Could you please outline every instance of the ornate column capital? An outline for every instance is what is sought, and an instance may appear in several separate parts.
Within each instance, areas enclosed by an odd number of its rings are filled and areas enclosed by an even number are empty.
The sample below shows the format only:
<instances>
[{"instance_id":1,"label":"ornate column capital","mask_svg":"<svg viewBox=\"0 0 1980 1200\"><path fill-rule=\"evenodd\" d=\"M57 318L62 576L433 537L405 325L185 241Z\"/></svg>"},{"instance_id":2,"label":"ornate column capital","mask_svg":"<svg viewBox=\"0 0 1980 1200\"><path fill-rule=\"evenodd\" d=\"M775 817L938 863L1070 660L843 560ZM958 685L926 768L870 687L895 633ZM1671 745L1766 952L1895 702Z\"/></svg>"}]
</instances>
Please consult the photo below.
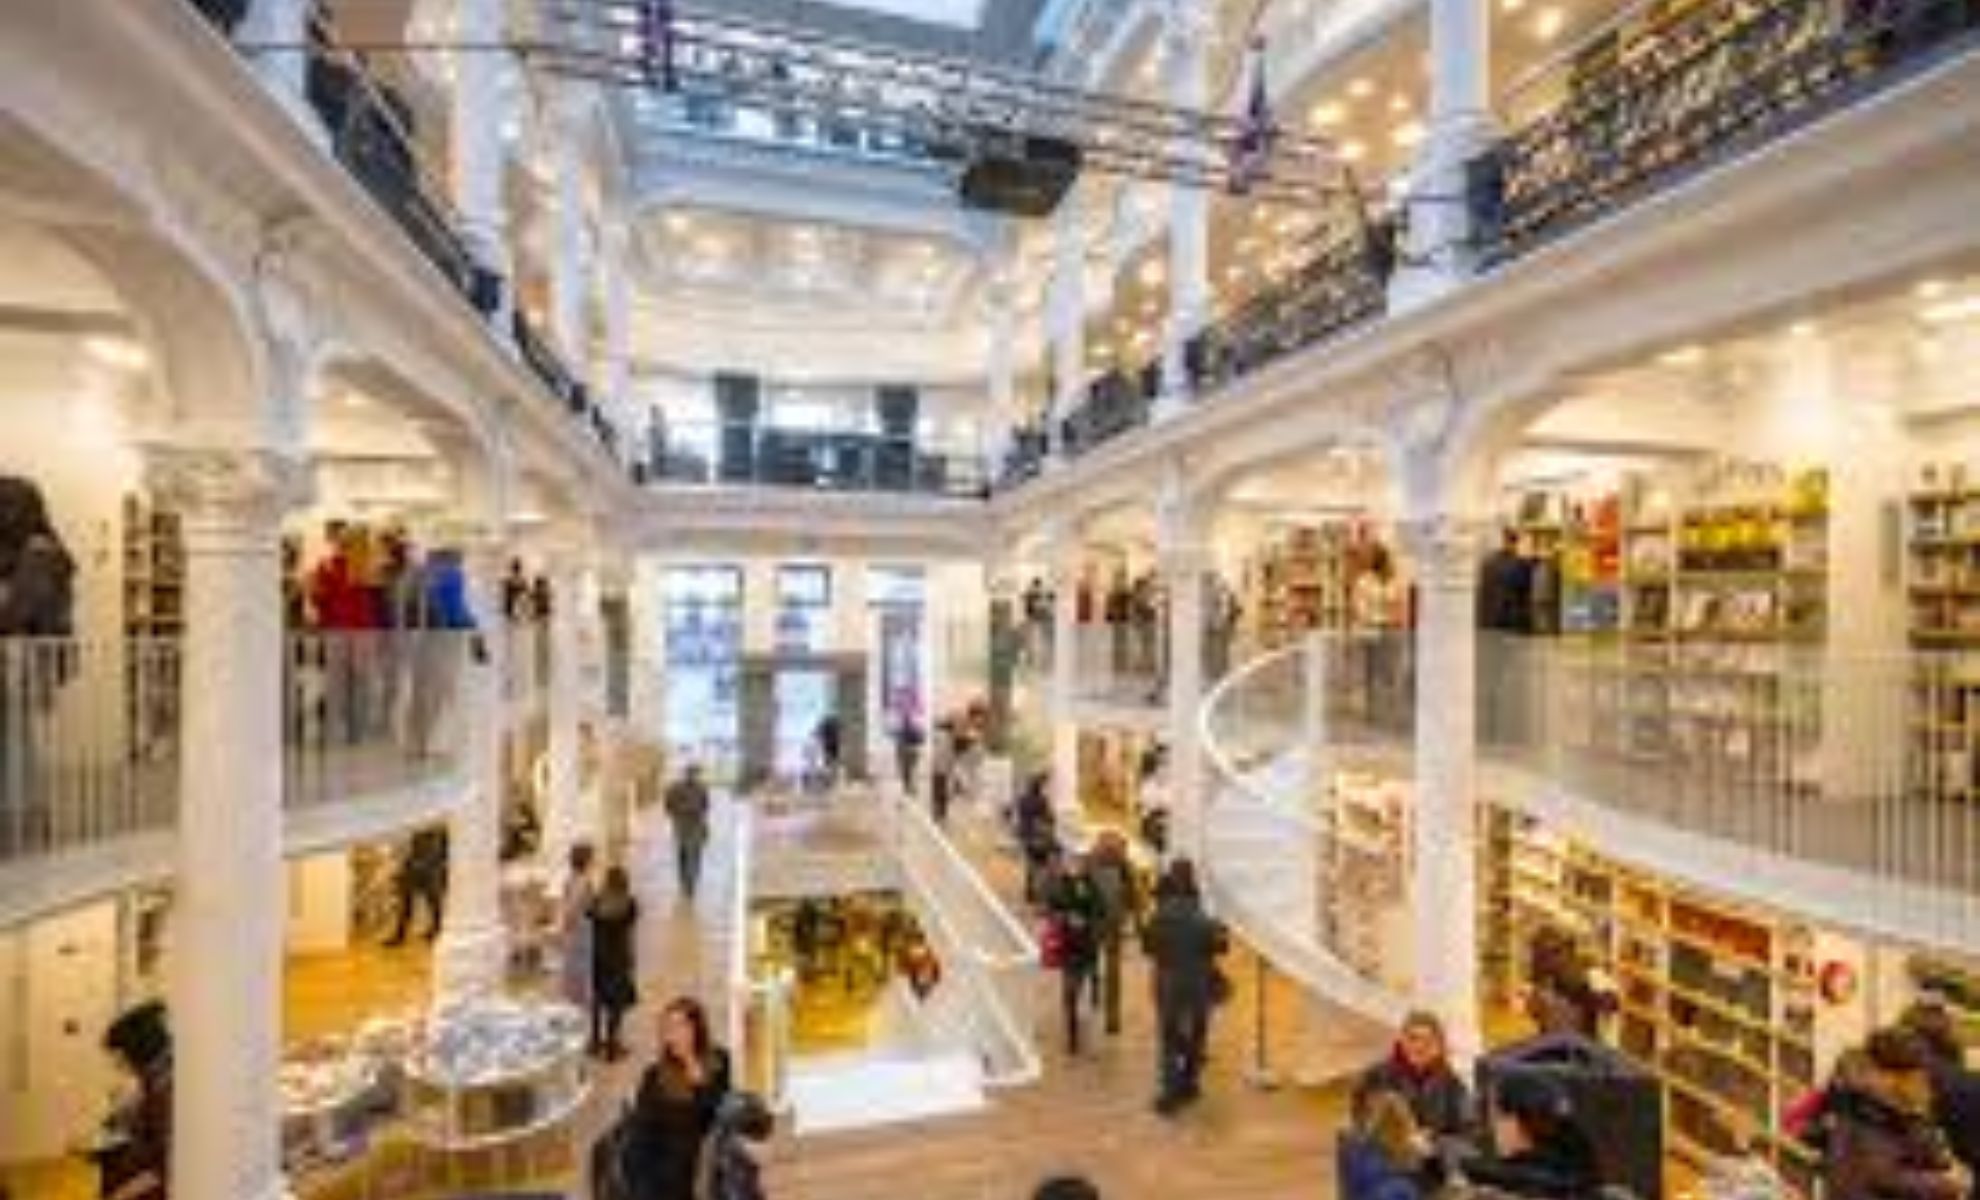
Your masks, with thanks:
<instances>
[{"instance_id":1,"label":"ornate column capital","mask_svg":"<svg viewBox=\"0 0 1980 1200\"><path fill-rule=\"evenodd\" d=\"M195 447L172 444L155 444L143 448L146 481L163 503L180 513L190 529L247 534L277 530L287 512L308 502L312 492L313 476L307 461L268 449Z\"/></svg>"},{"instance_id":2,"label":"ornate column capital","mask_svg":"<svg viewBox=\"0 0 1980 1200\"><path fill-rule=\"evenodd\" d=\"M1449 515L1441 515L1398 522L1399 537L1410 554L1420 585L1427 590L1475 589L1479 564L1486 541L1484 523Z\"/></svg>"}]
</instances>

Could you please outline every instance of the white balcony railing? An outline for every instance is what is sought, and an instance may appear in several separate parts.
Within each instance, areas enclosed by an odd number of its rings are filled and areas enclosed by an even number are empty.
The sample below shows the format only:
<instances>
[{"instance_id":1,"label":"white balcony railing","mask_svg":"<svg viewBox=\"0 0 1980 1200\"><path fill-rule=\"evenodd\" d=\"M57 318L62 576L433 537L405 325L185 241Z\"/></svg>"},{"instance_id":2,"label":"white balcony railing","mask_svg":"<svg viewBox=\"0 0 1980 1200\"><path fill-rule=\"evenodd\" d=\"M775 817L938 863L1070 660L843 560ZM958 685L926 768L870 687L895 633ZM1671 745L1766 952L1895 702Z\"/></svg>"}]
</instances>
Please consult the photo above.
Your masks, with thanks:
<instances>
[{"instance_id":1,"label":"white balcony railing","mask_svg":"<svg viewBox=\"0 0 1980 1200\"><path fill-rule=\"evenodd\" d=\"M173 828L177 813L183 676L181 643L170 640L7 639L0 642L0 862L28 860ZM300 634L288 638L281 694L286 807L295 812L446 779L459 765L462 683L469 666L470 635L449 630L388 633Z\"/></svg>"},{"instance_id":2,"label":"white balcony railing","mask_svg":"<svg viewBox=\"0 0 1980 1200\"><path fill-rule=\"evenodd\" d=\"M1613 857L1731 899L1791 911L1839 928L1953 949L1980 948L1980 662L1971 654L1909 653L1880 656L1754 643L1678 644L1485 637L1478 647L1479 798L1541 817ZM1204 833L1211 889L1236 926L1291 973L1371 1016L1394 1010L1409 987L1410 804L1415 750L1413 638L1325 635L1256 659L1212 692L1199 717L1213 782Z\"/></svg>"},{"instance_id":3,"label":"white balcony railing","mask_svg":"<svg viewBox=\"0 0 1980 1200\"><path fill-rule=\"evenodd\" d=\"M1264 655L1233 673L1212 691L1200 713L1200 731L1212 780L1204 827L1207 876L1218 909L1242 935L1294 978L1367 1017L1389 1021L1403 1008L1409 985L1407 772L1410 744L1411 657L1404 637L1358 636L1314 639Z\"/></svg>"}]
</instances>

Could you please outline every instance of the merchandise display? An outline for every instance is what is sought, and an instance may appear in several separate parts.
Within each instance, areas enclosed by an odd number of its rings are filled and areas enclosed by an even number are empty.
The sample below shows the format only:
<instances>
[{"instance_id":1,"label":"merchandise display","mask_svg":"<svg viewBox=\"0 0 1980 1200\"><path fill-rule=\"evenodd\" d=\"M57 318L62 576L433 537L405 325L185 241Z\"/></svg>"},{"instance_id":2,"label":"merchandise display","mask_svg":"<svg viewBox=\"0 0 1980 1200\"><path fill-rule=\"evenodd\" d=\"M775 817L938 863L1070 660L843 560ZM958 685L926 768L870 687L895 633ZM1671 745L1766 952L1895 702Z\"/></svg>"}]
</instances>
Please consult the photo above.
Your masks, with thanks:
<instances>
[{"instance_id":1,"label":"merchandise display","mask_svg":"<svg viewBox=\"0 0 1980 1200\"><path fill-rule=\"evenodd\" d=\"M1907 499L1906 585L1909 603L1909 639L1916 653L1912 674L1914 771L1913 786L1924 794L1969 802L1980 797L1980 485L1970 484L1967 469L1961 464L1927 464L1920 469L1916 490Z\"/></svg>"},{"instance_id":2,"label":"merchandise display","mask_svg":"<svg viewBox=\"0 0 1980 1200\"><path fill-rule=\"evenodd\" d=\"M319 1166L348 1160L365 1149L374 1121L389 1116L394 1104L390 1061L343 1039L319 1039L289 1048L279 1072L285 1169L294 1174Z\"/></svg>"},{"instance_id":3,"label":"merchandise display","mask_svg":"<svg viewBox=\"0 0 1980 1200\"><path fill-rule=\"evenodd\" d=\"M559 1124L579 1107L590 1088L585 1016L574 1007L559 1003L488 999L437 1010L405 1029L406 1110L414 1135L436 1150L467 1150L517 1140ZM394 1038L398 1032L381 1027L373 1035Z\"/></svg>"}]
</instances>

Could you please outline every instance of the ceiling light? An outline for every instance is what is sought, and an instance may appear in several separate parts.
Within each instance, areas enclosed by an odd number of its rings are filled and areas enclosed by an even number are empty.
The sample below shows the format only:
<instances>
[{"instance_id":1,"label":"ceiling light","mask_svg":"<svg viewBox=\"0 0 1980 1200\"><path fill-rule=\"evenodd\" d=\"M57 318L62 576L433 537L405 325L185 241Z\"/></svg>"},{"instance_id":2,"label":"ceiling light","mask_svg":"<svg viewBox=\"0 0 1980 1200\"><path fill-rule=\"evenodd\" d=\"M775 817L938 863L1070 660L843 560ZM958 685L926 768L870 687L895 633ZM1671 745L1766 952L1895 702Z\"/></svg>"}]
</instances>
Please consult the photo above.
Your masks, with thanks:
<instances>
[{"instance_id":1,"label":"ceiling light","mask_svg":"<svg viewBox=\"0 0 1980 1200\"><path fill-rule=\"evenodd\" d=\"M1920 315L1925 321L1935 324L1945 324L1980 317L1980 294L1974 295L1933 305L1922 310Z\"/></svg>"},{"instance_id":2,"label":"ceiling light","mask_svg":"<svg viewBox=\"0 0 1980 1200\"><path fill-rule=\"evenodd\" d=\"M1159 259L1153 259L1142 266L1137 276L1144 286L1153 287L1159 286L1165 278L1165 266Z\"/></svg>"},{"instance_id":3,"label":"ceiling light","mask_svg":"<svg viewBox=\"0 0 1980 1200\"><path fill-rule=\"evenodd\" d=\"M1532 25L1532 30L1535 37L1544 42L1550 42L1556 39L1564 29L1566 21L1566 12L1558 7L1549 7L1539 12Z\"/></svg>"},{"instance_id":4,"label":"ceiling light","mask_svg":"<svg viewBox=\"0 0 1980 1200\"><path fill-rule=\"evenodd\" d=\"M103 364L126 371L141 371L149 365L149 355L145 348L135 341L125 337L108 335L90 335L83 340L83 349L91 357Z\"/></svg>"},{"instance_id":5,"label":"ceiling light","mask_svg":"<svg viewBox=\"0 0 1980 1200\"><path fill-rule=\"evenodd\" d=\"M1339 156L1342 160L1350 163L1359 161L1366 156L1366 148L1364 144L1356 139L1341 143L1338 149Z\"/></svg>"},{"instance_id":6,"label":"ceiling light","mask_svg":"<svg viewBox=\"0 0 1980 1200\"><path fill-rule=\"evenodd\" d=\"M1347 89L1348 95L1356 99L1363 99L1373 94L1375 90L1375 85L1373 81L1365 77L1360 77L1350 82Z\"/></svg>"},{"instance_id":7,"label":"ceiling light","mask_svg":"<svg viewBox=\"0 0 1980 1200\"><path fill-rule=\"evenodd\" d=\"M1233 265L1226 270L1226 279L1234 282L1242 279L1244 275L1244 268L1240 265Z\"/></svg>"},{"instance_id":8,"label":"ceiling light","mask_svg":"<svg viewBox=\"0 0 1980 1200\"><path fill-rule=\"evenodd\" d=\"M1309 121L1315 128L1324 128L1338 124L1345 116L1343 105L1336 101L1327 101L1315 105L1309 112Z\"/></svg>"},{"instance_id":9,"label":"ceiling light","mask_svg":"<svg viewBox=\"0 0 1980 1200\"><path fill-rule=\"evenodd\" d=\"M1802 320L1794 322L1788 326L1787 332L1790 337L1798 339L1806 339L1811 338L1817 333L1817 327L1813 321Z\"/></svg>"},{"instance_id":10,"label":"ceiling light","mask_svg":"<svg viewBox=\"0 0 1980 1200\"><path fill-rule=\"evenodd\" d=\"M369 397L356 390L346 390L341 393L340 400L343 408L352 411L367 411L373 406Z\"/></svg>"},{"instance_id":11,"label":"ceiling light","mask_svg":"<svg viewBox=\"0 0 1980 1200\"><path fill-rule=\"evenodd\" d=\"M1402 93L1397 93L1390 98L1389 109L1391 113L1399 115L1408 113L1412 109L1412 104L1408 96Z\"/></svg>"},{"instance_id":12,"label":"ceiling light","mask_svg":"<svg viewBox=\"0 0 1980 1200\"><path fill-rule=\"evenodd\" d=\"M1501 11L1509 15L1517 14L1523 10L1525 5L1525 0L1501 0Z\"/></svg>"},{"instance_id":13,"label":"ceiling light","mask_svg":"<svg viewBox=\"0 0 1980 1200\"><path fill-rule=\"evenodd\" d=\"M669 213L664 220L664 227L669 234L678 235L686 233L691 225L690 219L685 215L680 213Z\"/></svg>"},{"instance_id":14,"label":"ceiling light","mask_svg":"<svg viewBox=\"0 0 1980 1200\"><path fill-rule=\"evenodd\" d=\"M1411 121L1399 126L1393 133L1393 141L1398 147L1411 148L1422 142L1425 132L1423 125L1419 122Z\"/></svg>"},{"instance_id":15,"label":"ceiling light","mask_svg":"<svg viewBox=\"0 0 1980 1200\"><path fill-rule=\"evenodd\" d=\"M1704 351L1700 346L1690 345L1672 350L1660 355L1658 361L1664 365L1678 367L1695 365L1703 359Z\"/></svg>"},{"instance_id":16,"label":"ceiling light","mask_svg":"<svg viewBox=\"0 0 1980 1200\"><path fill-rule=\"evenodd\" d=\"M1917 284L1914 291L1919 299L1928 301L1940 299L1948 293L1949 287L1946 281L1937 279L1928 279Z\"/></svg>"}]
</instances>

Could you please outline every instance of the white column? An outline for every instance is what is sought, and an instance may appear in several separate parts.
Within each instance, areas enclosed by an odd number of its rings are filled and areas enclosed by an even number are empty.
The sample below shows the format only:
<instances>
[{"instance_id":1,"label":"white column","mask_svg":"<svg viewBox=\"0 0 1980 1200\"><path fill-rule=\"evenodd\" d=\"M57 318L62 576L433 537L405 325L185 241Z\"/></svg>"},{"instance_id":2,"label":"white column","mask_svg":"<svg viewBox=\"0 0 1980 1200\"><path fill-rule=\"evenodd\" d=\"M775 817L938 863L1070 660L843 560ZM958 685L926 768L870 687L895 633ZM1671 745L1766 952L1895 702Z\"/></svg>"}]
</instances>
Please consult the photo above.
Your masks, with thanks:
<instances>
[{"instance_id":1,"label":"white column","mask_svg":"<svg viewBox=\"0 0 1980 1200\"><path fill-rule=\"evenodd\" d=\"M314 137L323 139L327 132L306 97L310 0L253 0L235 34L237 42L248 48L257 76Z\"/></svg>"},{"instance_id":2,"label":"white column","mask_svg":"<svg viewBox=\"0 0 1980 1200\"><path fill-rule=\"evenodd\" d=\"M1164 345L1162 390L1154 415L1159 420L1175 416L1187 405L1191 389L1186 364L1186 343L1207 323L1210 291L1209 266L1209 196L1201 184L1176 180L1170 184L1171 217L1169 231L1169 320ZM1191 112L1204 110L1207 103L1210 6L1202 0L1175 0L1169 11L1164 43L1171 105Z\"/></svg>"},{"instance_id":3,"label":"white column","mask_svg":"<svg viewBox=\"0 0 1980 1200\"><path fill-rule=\"evenodd\" d=\"M1085 251L1080 193L1075 189L1067 194L1055 215L1055 264L1051 310L1052 347L1054 358L1054 393L1050 407L1049 434L1054 459L1065 457L1061 423L1082 403L1086 388L1085 305L1084 285Z\"/></svg>"},{"instance_id":4,"label":"white column","mask_svg":"<svg viewBox=\"0 0 1980 1200\"><path fill-rule=\"evenodd\" d=\"M1211 557L1201 542L1179 541L1161 548L1161 563L1167 595L1168 619L1168 714L1172 844L1178 854L1190 856L1201 868L1204 862L1207 791L1204 752L1197 718L1204 698L1204 596Z\"/></svg>"},{"instance_id":5,"label":"white column","mask_svg":"<svg viewBox=\"0 0 1980 1200\"><path fill-rule=\"evenodd\" d=\"M450 816L449 883L444 931L435 949L433 993L438 1004L487 996L500 992L506 977L507 936L501 913L500 848L505 783L504 744L508 639L502 636L501 582L509 559L508 547L497 525L469 532L462 540L476 626L484 632L482 661L469 660L462 677L462 701L465 718L469 794Z\"/></svg>"},{"instance_id":6,"label":"white column","mask_svg":"<svg viewBox=\"0 0 1980 1200\"><path fill-rule=\"evenodd\" d=\"M1007 266L1001 263L994 268L989 289L989 325L986 366L989 401L984 440L991 475L994 479L1001 471L1011 443L1011 434L1016 422L1016 305L1015 288Z\"/></svg>"},{"instance_id":7,"label":"white column","mask_svg":"<svg viewBox=\"0 0 1980 1200\"><path fill-rule=\"evenodd\" d=\"M602 402L618 434L621 460L631 462L644 452L644 423L635 421L632 410L630 345L631 297L629 265L630 237L623 218L613 217L606 226L599 266L604 282L604 344L602 369L599 373Z\"/></svg>"},{"instance_id":8,"label":"white column","mask_svg":"<svg viewBox=\"0 0 1980 1200\"><path fill-rule=\"evenodd\" d=\"M503 136L515 105L516 82L505 55L465 50L452 56L454 86L449 113L452 160L452 200L460 218L463 238L478 264L501 279L501 297L493 323L501 336L508 336L514 293L504 179L507 154ZM507 34L506 0L455 0L454 33L463 44L486 45L498 42Z\"/></svg>"},{"instance_id":9,"label":"white column","mask_svg":"<svg viewBox=\"0 0 1980 1200\"><path fill-rule=\"evenodd\" d=\"M1411 833L1415 874L1411 898L1414 991L1418 1005L1439 1015L1458 1058L1468 1062L1482 1047L1478 999L1476 777L1476 650L1475 605L1479 543L1474 530L1452 517L1441 516L1409 524L1405 529L1417 568L1420 596L1415 705L1415 791L1412 798Z\"/></svg>"},{"instance_id":10,"label":"white column","mask_svg":"<svg viewBox=\"0 0 1980 1200\"><path fill-rule=\"evenodd\" d=\"M1389 297L1392 310L1415 308L1461 285L1476 268L1472 217L1465 203L1467 164L1492 145L1497 127L1492 115L1489 0L1431 0L1429 125L1410 177L1410 194L1422 197L1409 211L1405 262L1393 279Z\"/></svg>"},{"instance_id":11,"label":"white column","mask_svg":"<svg viewBox=\"0 0 1980 1200\"><path fill-rule=\"evenodd\" d=\"M1073 710L1079 660L1077 640L1078 545L1076 536L1069 530L1052 534L1048 551L1054 590L1053 627L1050 692L1047 705L1052 724L1052 795L1055 808L1066 815L1080 812L1078 793L1078 729Z\"/></svg>"},{"instance_id":12,"label":"white column","mask_svg":"<svg viewBox=\"0 0 1980 1200\"><path fill-rule=\"evenodd\" d=\"M546 794L542 816L544 861L555 865L563 862L570 846L588 836L583 827L578 732L581 704L579 649L580 593L577 556L568 550L553 553L548 566L555 586L547 632L549 640L549 676L547 694Z\"/></svg>"},{"instance_id":13,"label":"white column","mask_svg":"<svg viewBox=\"0 0 1980 1200\"><path fill-rule=\"evenodd\" d=\"M176 1042L174 1139L170 1186L173 1195L275 1200L287 1193L280 1167L277 1068L280 1059L284 925L282 684L284 654L280 592L280 521L302 478L298 464L269 452L159 449L149 464L155 490L182 518L186 564L186 625L181 690L182 724L171 1010Z\"/></svg>"},{"instance_id":14,"label":"white column","mask_svg":"<svg viewBox=\"0 0 1980 1200\"><path fill-rule=\"evenodd\" d=\"M637 738L658 744L663 740L665 685L664 609L661 573L642 562L633 567L630 606L632 667L630 720Z\"/></svg>"},{"instance_id":15,"label":"white column","mask_svg":"<svg viewBox=\"0 0 1980 1200\"><path fill-rule=\"evenodd\" d=\"M580 93L568 83L558 83L552 93L540 128L551 140L553 181L552 248L550 259L550 334L557 351L573 374L583 378L589 358L586 313L591 268L583 198L584 158L584 107Z\"/></svg>"},{"instance_id":16,"label":"white column","mask_svg":"<svg viewBox=\"0 0 1980 1200\"><path fill-rule=\"evenodd\" d=\"M1324 634L1316 631L1308 634L1303 642L1302 721L1302 744L1305 753L1306 799L1310 802L1318 796L1328 777L1329 763L1326 705L1328 682L1327 640Z\"/></svg>"}]
</instances>

